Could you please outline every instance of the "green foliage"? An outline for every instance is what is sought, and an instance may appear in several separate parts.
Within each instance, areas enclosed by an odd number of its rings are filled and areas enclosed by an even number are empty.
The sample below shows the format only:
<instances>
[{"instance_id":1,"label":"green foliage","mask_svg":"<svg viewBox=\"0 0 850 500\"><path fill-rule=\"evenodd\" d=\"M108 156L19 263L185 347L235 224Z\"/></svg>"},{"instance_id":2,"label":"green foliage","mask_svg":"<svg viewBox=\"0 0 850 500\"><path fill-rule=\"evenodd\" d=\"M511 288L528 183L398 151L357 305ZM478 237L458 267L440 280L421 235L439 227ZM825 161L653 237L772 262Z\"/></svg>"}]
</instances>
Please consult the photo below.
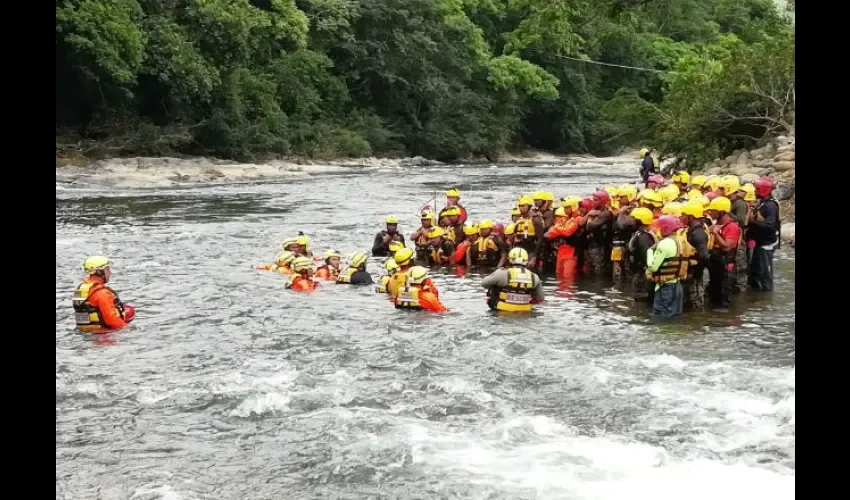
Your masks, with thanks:
<instances>
[{"instance_id":1,"label":"green foliage","mask_svg":"<svg viewBox=\"0 0 850 500\"><path fill-rule=\"evenodd\" d=\"M551 150L605 152L623 146L650 144L666 153L701 159L747 143L760 135L793 130L794 37L786 13L778 11L771 0L58 0L56 13L57 129L75 128L87 138L107 141L113 154L211 154L235 158L291 154L315 156L390 154L417 154L448 160L478 153L494 157L505 148L529 146Z\"/></svg>"}]
</instances>

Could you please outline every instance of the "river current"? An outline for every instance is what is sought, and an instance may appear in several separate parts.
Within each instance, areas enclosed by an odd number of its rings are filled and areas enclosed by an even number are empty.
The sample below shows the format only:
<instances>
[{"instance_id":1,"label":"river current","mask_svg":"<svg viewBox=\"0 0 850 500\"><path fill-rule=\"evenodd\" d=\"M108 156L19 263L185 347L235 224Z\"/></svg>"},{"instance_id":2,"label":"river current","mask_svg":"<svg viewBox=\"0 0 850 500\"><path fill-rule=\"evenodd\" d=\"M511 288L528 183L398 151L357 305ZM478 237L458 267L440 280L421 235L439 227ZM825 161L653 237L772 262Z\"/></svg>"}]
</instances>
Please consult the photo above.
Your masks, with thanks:
<instances>
[{"instance_id":1,"label":"river current","mask_svg":"<svg viewBox=\"0 0 850 500\"><path fill-rule=\"evenodd\" d=\"M564 166L364 168L271 181L132 190L95 186L56 186L56 499L237 499L529 499L777 500L795 498L795 361L794 252L789 246L776 253L776 292L740 295L729 312L690 314L677 324L658 324L610 283L580 281L576 287L560 287L552 277L546 280L547 301L530 317L497 317L487 311L479 275L434 270L434 278L449 314L399 312L372 289L328 284L310 296L284 290L284 277L255 271L254 265L271 262L282 239L304 230L314 252L368 250L386 215L395 214L406 237L416 229L418 209L436 194L441 207L445 189L458 186L471 219L506 220L516 196L545 188L559 196L589 194L595 187L635 181L635 162L584 160ZM131 327L104 337L76 333L70 299L85 257L96 253L114 260L111 286L138 311ZM381 261L370 258L369 269L377 277Z\"/></svg>"}]
</instances>

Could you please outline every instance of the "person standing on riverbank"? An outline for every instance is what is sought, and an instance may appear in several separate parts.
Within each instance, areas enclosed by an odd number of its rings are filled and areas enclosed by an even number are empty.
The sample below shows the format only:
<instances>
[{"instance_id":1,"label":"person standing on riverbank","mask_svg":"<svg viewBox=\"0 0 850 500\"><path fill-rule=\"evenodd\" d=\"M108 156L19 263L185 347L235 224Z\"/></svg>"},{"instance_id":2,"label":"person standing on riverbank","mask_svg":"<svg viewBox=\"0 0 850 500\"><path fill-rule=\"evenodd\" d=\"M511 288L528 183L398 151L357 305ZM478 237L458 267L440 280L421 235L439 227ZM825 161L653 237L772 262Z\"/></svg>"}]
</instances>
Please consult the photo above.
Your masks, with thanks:
<instances>
[{"instance_id":1,"label":"person standing on riverbank","mask_svg":"<svg viewBox=\"0 0 850 500\"><path fill-rule=\"evenodd\" d=\"M106 333L110 330L125 328L134 317L134 308L123 303L112 289L106 285L112 276L111 264L107 257L101 256L90 256L83 262L83 269L88 275L86 279L76 287L73 297L73 306L75 313L75 323L80 330L87 333Z\"/></svg>"},{"instance_id":2,"label":"person standing on riverbank","mask_svg":"<svg viewBox=\"0 0 850 500\"><path fill-rule=\"evenodd\" d=\"M386 257L390 255L389 245L393 242L399 242L406 246L404 235L398 232L398 218L392 215L387 217L385 221L386 225L386 229L379 232L375 237L371 251L373 257Z\"/></svg>"},{"instance_id":3,"label":"person standing on riverbank","mask_svg":"<svg viewBox=\"0 0 850 500\"><path fill-rule=\"evenodd\" d=\"M752 211L752 216L748 225L748 231L755 242L750 267L749 282L753 289L761 291L772 291L774 286L773 273L773 259L775 250L779 247L781 226L779 219L779 206L772 194L775 188L773 180L768 177L761 177L754 184L757 201Z\"/></svg>"},{"instance_id":4,"label":"person standing on riverbank","mask_svg":"<svg viewBox=\"0 0 850 500\"><path fill-rule=\"evenodd\" d=\"M656 168L656 164L649 148L642 148L639 152L639 156L642 160L640 171L641 178L646 185L650 176L655 172Z\"/></svg>"}]
</instances>

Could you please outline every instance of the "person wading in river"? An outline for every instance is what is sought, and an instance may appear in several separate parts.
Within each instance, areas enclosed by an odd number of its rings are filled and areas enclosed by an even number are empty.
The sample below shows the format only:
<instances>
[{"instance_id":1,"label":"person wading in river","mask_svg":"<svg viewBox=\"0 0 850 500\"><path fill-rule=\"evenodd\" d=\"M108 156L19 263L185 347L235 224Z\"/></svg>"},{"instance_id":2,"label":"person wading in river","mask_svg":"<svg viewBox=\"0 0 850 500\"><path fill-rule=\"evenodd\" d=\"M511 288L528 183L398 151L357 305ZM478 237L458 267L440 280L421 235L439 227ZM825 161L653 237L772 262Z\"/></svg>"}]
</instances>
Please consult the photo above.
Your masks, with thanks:
<instances>
[{"instance_id":1,"label":"person wading in river","mask_svg":"<svg viewBox=\"0 0 850 500\"><path fill-rule=\"evenodd\" d=\"M87 333L104 333L123 328L134 318L134 308L122 302L111 288L106 286L112 275L110 262L106 256L92 256L85 259L82 268L89 275L75 289L73 297L73 306L75 313L75 323L80 330Z\"/></svg>"},{"instance_id":2,"label":"person wading in river","mask_svg":"<svg viewBox=\"0 0 850 500\"><path fill-rule=\"evenodd\" d=\"M531 312L533 304L544 301L542 285L538 276L527 267L529 260L527 251L522 248L513 248L508 255L508 267L497 270L482 280L481 286L487 290L488 302L488 307L493 310L507 312Z\"/></svg>"},{"instance_id":3,"label":"person wading in river","mask_svg":"<svg viewBox=\"0 0 850 500\"><path fill-rule=\"evenodd\" d=\"M399 242L405 245L405 240L403 235L398 232L398 218L392 215L387 217L385 221L386 225L386 229L379 232L375 236L372 248L372 256L377 257L386 257L390 255L389 245L393 242Z\"/></svg>"}]
</instances>

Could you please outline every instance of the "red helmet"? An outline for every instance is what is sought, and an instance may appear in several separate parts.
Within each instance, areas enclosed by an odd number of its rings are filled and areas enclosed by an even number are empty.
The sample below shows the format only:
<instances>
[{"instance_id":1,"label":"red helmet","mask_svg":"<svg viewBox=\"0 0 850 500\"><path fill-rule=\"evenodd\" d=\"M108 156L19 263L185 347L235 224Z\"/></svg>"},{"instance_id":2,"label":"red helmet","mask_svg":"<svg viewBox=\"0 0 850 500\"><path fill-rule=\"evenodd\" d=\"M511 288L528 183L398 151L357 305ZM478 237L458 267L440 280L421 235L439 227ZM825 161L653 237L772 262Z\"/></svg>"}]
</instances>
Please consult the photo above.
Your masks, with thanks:
<instances>
[{"instance_id":1,"label":"red helmet","mask_svg":"<svg viewBox=\"0 0 850 500\"><path fill-rule=\"evenodd\" d=\"M674 232L682 227L681 222L679 218L673 215L664 215L657 220L657 224L662 236L666 236Z\"/></svg>"},{"instance_id":2,"label":"red helmet","mask_svg":"<svg viewBox=\"0 0 850 500\"><path fill-rule=\"evenodd\" d=\"M705 196L708 200L712 200L718 196L718 193L715 191L710 191L706 193L705 192Z\"/></svg>"},{"instance_id":3,"label":"red helmet","mask_svg":"<svg viewBox=\"0 0 850 500\"><path fill-rule=\"evenodd\" d=\"M659 185L663 185L664 183L664 179L661 175L655 174L648 177L647 183L654 183Z\"/></svg>"},{"instance_id":4,"label":"red helmet","mask_svg":"<svg viewBox=\"0 0 850 500\"><path fill-rule=\"evenodd\" d=\"M495 223L493 228L493 232L498 235L503 235L504 233L504 227L505 227L503 223Z\"/></svg>"},{"instance_id":5,"label":"red helmet","mask_svg":"<svg viewBox=\"0 0 850 500\"><path fill-rule=\"evenodd\" d=\"M610 201L610 196L607 191L601 190L596 190L593 194L593 200L597 203L603 206L608 204Z\"/></svg>"},{"instance_id":6,"label":"red helmet","mask_svg":"<svg viewBox=\"0 0 850 500\"><path fill-rule=\"evenodd\" d=\"M775 183L771 178L767 177L761 177L756 180L754 184L756 196L760 198L766 198L772 193L775 188Z\"/></svg>"},{"instance_id":7,"label":"red helmet","mask_svg":"<svg viewBox=\"0 0 850 500\"><path fill-rule=\"evenodd\" d=\"M579 206L579 207L589 211L593 209L595 204L593 198L585 198L580 201Z\"/></svg>"}]
</instances>

